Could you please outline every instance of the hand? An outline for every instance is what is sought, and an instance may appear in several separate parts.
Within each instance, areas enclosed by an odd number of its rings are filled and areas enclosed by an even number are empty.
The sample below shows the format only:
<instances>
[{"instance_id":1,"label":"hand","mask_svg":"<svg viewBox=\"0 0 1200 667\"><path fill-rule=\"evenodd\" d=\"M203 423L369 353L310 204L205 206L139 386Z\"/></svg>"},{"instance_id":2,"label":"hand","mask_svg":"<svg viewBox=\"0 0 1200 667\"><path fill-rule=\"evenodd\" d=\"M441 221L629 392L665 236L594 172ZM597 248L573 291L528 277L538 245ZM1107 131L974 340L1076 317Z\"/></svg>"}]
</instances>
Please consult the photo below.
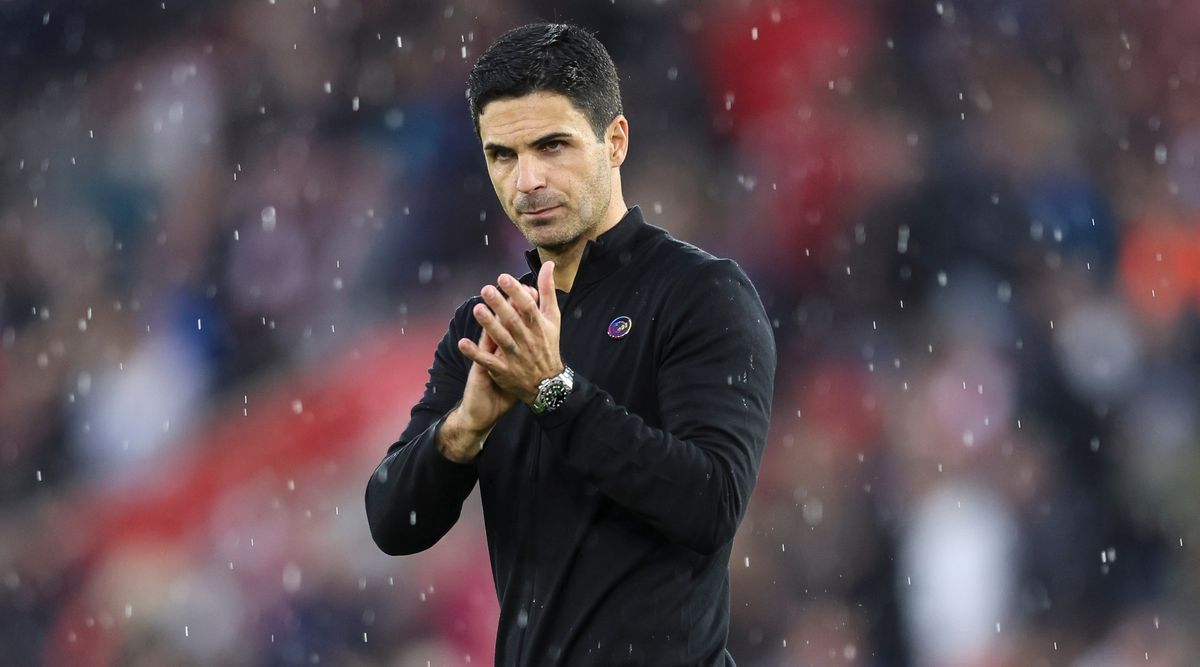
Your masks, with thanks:
<instances>
[{"instance_id":1,"label":"hand","mask_svg":"<svg viewBox=\"0 0 1200 667\"><path fill-rule=\"evenodd\" d=\"M480 453L483 443L500 417L515 405L516 398L498 387L489 376L486 370L478 364L471 364L461 402L446 418L439 432L438 447L443 456L458 463L464 463L472 460ZM476 348L494 354L500 351L485 329Z\"/></svg>"},{"instance_id":2,"label":"hand","mask_svg":"<svg viewBox=\"0 0 1200 667\"><path fill-rule=\"evenodd\" d=\"M525 288L512 276L503 273L498 280L499 288L489 285L480 290L485 303L474 306L473 314L495 346L490 350L465 339L459 340L459 350L478 366L484 368L492 381L502 390L530 405L536 397L539 383L562 372L564 368L559 349L561 318L555 293L553 275L554 265L551 260L542 264L538 276L536 293ZM500 290L505 290L508 300Z\"/></svg>"},{"instance_id":3,"label":"hand","mask_svg":"<svg viewBox=\"0 0 1200 667\"><path fill-rule=\"evenodd\" d=\"M517 399L496 384L483 366L473 363L469 371L462 400L458 406L448 414L440 429L437 444L440 453L449 460L459 463L468 463L478 456L486 439L499 418L514 406ZM497 356L504 355L485 329L481 334L479 341L475 348ZM537 299L537 290L526 286L530 299ZM468 349L461 344L468 341L464 338L460 343L460 350ZM508 305L513 306L511 297Z\"/></svg>"}]
</instances>

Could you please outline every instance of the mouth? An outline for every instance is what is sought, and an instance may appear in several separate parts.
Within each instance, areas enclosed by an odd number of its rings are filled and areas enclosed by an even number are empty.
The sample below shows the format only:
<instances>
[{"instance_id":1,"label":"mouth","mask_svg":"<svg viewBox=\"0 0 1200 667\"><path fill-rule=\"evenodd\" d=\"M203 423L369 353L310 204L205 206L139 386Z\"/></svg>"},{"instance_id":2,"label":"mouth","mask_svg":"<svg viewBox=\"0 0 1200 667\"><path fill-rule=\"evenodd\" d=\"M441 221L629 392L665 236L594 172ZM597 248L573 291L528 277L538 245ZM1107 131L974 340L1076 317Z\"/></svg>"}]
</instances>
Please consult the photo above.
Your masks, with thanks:
<instances>
[{"instance_id":1,"label":"mouth","mask_svg":"<svg viewBox=\"0 0 1200 667\"><path fill-rule=\"evenodd\" d=\"M535 219L540 219L548 217L562 207L557 205L532 211L521 212L525 217Z\"/></svg>"}]
</instances>

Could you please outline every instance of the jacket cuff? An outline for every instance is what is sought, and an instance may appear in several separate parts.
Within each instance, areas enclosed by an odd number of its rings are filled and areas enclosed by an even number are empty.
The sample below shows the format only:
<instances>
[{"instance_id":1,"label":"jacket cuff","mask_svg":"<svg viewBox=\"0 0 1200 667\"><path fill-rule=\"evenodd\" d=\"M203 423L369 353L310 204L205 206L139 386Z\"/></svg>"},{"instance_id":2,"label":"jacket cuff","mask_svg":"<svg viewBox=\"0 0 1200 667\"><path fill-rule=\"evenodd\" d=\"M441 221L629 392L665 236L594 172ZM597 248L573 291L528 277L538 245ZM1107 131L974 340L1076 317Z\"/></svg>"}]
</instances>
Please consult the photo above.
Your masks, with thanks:
<instances>
[{"instance_id":1,"label":"jacket cuff","mask_svg":"<svg viewBox=\"0 0 1200 667\"><path fill-rule=\"evenodd\" d=\"M427 438L422 438L417 453L417 464L426 466L438 476L473 483L477 472L475 462L459 463L452 461L441 454L437 445L439 434L446 417L442 416L429 430Z\"/></svg>"}]
</instances>

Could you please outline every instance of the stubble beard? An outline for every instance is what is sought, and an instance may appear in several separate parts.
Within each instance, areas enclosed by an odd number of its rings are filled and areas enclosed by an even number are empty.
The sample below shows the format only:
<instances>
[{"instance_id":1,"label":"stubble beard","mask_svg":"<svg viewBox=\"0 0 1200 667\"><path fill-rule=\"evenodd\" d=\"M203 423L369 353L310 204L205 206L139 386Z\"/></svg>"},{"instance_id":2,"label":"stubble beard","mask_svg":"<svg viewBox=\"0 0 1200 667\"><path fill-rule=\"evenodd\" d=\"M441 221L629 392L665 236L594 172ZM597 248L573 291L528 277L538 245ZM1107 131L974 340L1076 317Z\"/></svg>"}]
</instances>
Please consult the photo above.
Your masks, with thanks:
<instances>
[{"instance_id":1,"label":"stubble beard","mask_svg":"<svg viewBox=\"0 0 1200 667\"><path fill-rule=\"evenodd\" d=\"M611 196L611 184L600 171L592 181L578 210L570 207L568 202L561 203L564 218L541 225L517 224L518 228L529 242L536 247L549 253L557 255L577 245L582 238L591 234L600 224L607 214ZM552 232L545 238L539 237L538 231ZM551 228L543 230L543 226Z\"/></svg>"},{"instance_id":2,"label":"stubble beard","mask_svg":"<svg viewBox=\"0 0 1200 667\"><path fill-rule=\"evenodd\" d=\"M533 245L552 254L560 254L577 245L583 237L590 236L598 226L607 210L607 206L597 214L595 205L590 202L585 202L579 211L567 211L568 219L549 224L560 228L545 231L556 232L545 238L537 238L536 229L530 229L524 234L529 242Z\"/></svg>"}]
</instances>

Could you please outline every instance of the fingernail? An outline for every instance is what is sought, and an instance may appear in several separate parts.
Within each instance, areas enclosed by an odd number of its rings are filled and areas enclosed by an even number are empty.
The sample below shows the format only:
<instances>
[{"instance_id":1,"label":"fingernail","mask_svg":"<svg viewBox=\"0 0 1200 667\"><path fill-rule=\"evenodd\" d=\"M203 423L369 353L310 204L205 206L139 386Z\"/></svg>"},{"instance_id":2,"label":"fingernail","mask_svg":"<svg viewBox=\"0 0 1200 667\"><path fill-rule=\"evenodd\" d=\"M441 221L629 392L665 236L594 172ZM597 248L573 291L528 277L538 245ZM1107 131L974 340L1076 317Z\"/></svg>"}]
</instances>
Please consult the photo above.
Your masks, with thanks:
<instances>
[{"instance_id":1,"label":"fingernail","mask_svg":"<svg viewBox=\"0 0 1200 667\"><path fill-rule=\"evenodd\" d=\"M508 286L511 282L510 278L506 275L501 275L498 279L499 284L504 286Z\"/></svg>"}]
</instances>

